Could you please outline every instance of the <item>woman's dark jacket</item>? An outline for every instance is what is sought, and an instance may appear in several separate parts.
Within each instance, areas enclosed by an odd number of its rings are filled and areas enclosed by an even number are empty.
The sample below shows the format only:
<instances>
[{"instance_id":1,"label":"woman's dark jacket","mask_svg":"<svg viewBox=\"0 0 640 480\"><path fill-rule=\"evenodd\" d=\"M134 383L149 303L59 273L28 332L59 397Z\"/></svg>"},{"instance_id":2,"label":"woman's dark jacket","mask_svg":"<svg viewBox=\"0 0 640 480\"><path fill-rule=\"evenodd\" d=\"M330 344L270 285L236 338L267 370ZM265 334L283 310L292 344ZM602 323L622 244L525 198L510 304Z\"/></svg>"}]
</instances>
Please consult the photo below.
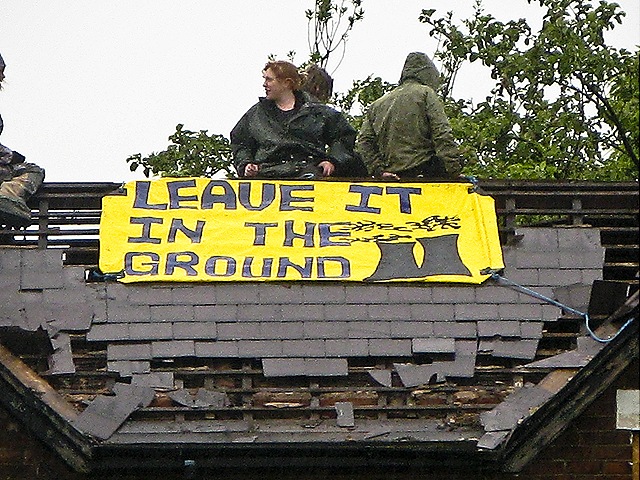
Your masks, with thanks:
<instances>
[{"instance_id":1,"label":"woman's dark jacket","mask_svg":"<svg viewBox=\"0 0 640 480\"><path fill-rule=\"evenodd\" d=\"M307 92L295 91L297 112L284 119L279 115L278 108L274 101L263 98L246 112L233 129L230 136L234 164L238 172L242 177L246 165L250 163L259 164L268 164L312 158L316 164L328 159L336 168L335 176L360 175L361 171L354 172L358 163L363 164L354 154L356 132L341 113L327 105L317 102Z\"/></svg>"}]
</instances>

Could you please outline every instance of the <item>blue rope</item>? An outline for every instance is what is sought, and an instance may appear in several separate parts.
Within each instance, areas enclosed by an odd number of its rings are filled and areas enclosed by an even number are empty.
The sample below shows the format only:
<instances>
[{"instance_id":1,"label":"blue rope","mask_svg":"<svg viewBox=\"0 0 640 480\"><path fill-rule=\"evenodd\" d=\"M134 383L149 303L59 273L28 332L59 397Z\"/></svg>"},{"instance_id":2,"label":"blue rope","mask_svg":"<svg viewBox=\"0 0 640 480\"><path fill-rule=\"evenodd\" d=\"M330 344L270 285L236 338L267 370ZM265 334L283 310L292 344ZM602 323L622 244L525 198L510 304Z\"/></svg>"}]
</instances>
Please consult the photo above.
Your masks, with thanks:
<instances>
[{"instance_id":1,"label":"blue rope","mask_svg":"<svg viewBox=\"0 0 640 480\"><path fill-rule=\"evenodd\" d=\"M582 312L561 303L557 301L514 282L502 276L495 272L488 270L484 270L480 273L489 273L492 279L500 285L512 288L525 294L561 308L564 310L584 318L586 328L590 336L595 340L601 343L609 343L614 339L633 321L633 317L629 318L621 328L612 336L606 339L600 337L590 328L589 321L589 317L588 313Z\"/></svg>"}]
</instances>

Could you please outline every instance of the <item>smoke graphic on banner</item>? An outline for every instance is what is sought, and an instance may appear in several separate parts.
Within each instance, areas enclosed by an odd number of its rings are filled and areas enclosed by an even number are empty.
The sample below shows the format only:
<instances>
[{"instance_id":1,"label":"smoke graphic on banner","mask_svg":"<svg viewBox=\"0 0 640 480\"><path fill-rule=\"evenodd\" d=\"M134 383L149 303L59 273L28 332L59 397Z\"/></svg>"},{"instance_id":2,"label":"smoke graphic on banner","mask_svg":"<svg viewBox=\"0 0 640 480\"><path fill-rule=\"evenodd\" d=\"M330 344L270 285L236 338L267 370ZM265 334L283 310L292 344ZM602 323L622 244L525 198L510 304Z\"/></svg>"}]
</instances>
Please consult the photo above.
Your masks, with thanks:
<instances>
[{"instance_id":1,"label":"smoke graphic on banner","mask_svg":"<svg viewBox=\"0 0 640 480\"><path fill-rule=\"evenodd\" d=\"M504 268L493 199L477 192L468 183L404 183L210 180L203 178L165 178L159 180L129 182L119 191L104 197L100 227L100 268L103 273L118 274L121 282L168 281L367 281L411 281L481 283L489 277L482 270Z\"/></svg>"}]
</instances>

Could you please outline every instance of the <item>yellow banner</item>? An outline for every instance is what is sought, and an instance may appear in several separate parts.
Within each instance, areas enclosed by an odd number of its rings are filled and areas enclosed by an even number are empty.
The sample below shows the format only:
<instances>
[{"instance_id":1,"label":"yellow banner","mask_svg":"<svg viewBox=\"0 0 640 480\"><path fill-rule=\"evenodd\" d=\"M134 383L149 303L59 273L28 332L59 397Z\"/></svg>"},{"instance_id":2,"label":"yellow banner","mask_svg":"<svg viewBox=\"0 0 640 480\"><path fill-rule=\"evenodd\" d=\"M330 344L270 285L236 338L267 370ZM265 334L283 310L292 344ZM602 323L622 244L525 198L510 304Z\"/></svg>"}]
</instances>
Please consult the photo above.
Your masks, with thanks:
<instances>
[{"instance_id":1,"label":"yellow banner","mask_svg":"<svg viewBox=\"0 0 640 480\"><path fill-rule=\"evenodd\" d=\"M470 191L470 183L391 183L318 181L216 180L201 178L164 178L152 181L136 181L126 184L123 192L104 197L100 227L100 269L105 273L120 273L122 282L163 281L279 281L312 280L348 281L414 281L480 283L489 277L482 270L504 268L493 198Z\"/></svg>"}]
</instances>

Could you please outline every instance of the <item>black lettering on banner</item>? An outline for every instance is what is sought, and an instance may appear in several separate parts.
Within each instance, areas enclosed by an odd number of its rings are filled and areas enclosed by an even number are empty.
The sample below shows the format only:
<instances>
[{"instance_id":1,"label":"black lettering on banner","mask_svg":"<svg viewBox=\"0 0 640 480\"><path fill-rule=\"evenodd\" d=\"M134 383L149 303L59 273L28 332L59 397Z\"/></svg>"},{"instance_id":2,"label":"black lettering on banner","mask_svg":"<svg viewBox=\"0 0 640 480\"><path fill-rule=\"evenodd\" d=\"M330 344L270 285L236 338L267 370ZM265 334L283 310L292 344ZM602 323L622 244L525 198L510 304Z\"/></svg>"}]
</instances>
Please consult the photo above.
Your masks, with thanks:
<instances>
[{"instance_id":1,"label":"black lettering on banner","mask_svg":"<svg viewBox=\"0 0 640 480\"><path fill-rule=\"evenodd\" d=\"M253 182L240 182L238 189L238 198L241 205L249 211L259 211L263 210L272 204L275 199L275 184L271 183L261 183L261 203L257 206L253 206L250 201L251 191L253 185L257 184Z\"/></svg>"},{"instance_id":2,"label":"black lettering on banner","mask_svg":"<svg viewBox=\"0 0 640 480\"><path fill-rule=\"evenodd\" d=\"M181 202L197 202L198 198L197 195L185 195L187 196L180 195L179 190L185 188L192 188L196 187L196 183L195 179L191 179L187 180L167 181L167 187L169 195L169 204L171 209L197 209L197 205L182 205Z\"/></svg>"},{"instance_id":3,"label":"black lettering on banner","mask_svg":"<svg viewBox=\"0 0 640 480\"><path fill-rule=\"evenodd\" d=\"M154 217L130 217L130 224L138 224L143 226L142 233L140 237L128 237L127 242L130 243L140 243L161 244L161 239L159 238L151 237L151 224L163 224L163 219Z\"/></svg>"},{"instance_id":4,"label":"black lettering on banner","mask_svg":"<svg viewBox=\"0 0 640 480\"><path fill-rule=\"evenodd\" d=\"M285 278L287 275L287 269L291 268L295 270L300 274L302 278L306 279L311 278L312 269L312 265L313 257L305 257L305 265L298 265L294 263L287 257L282 257L279 259L279 263L277 275L278 278Z\"/></svg>"},{"instance_id":5,"label":"black lettering on banner","mask_svg":"<svg viewBox=\"0 0 640 480\"><path fill-rule=\"evenodd\" d=\"M199 256L194 252L176 252L167 254L167 257L165 269L165 275L173 275L176 268L181 268L186 272L187 276L197 276L198 272L194 267L199 263ZM181 257L188 257L182 261Z\"/></svg>"},{"instance_id":6,"label":"black lettering on banner","mask_svg":"<svg viewBox=\"0 0 640 480\"><path fill-rule=\"evenodd\" d=\"M154 252L126 252L124 262L125 266L124 271L126 275L134 276L153 275L158 275L159 269L160 256ZM146 270L135 270L133 264L136 257L148 257L149 261L141 263L141 266L148 267Z\"/></svg>"},{"instance_id":7,"label":"black lettering on banner","mask_svg":"<svg viewBox=\"0 0 640 480\"><path fill-rule=\"evenodd\" d=\"M267 278L271 277L272 268L273 264L273 258L262 258L262 270L260 275L254 275L252 272L252 265L255 257L246 257L244 260L242 270L242 277L247 278Z\"/></svg>"},{"instance_id":8,"label":"black lettering on banner","mask_svg":"<svg viewBox=\"0 0 640 480\"><path fill-rule=\"evenodd\" d=\"M169 243L176 243L176 236L177 232L182 232L188 238L191 240L191 243L201 243L203 231L205 224L205 222L201 220L197 220L195 230L191 230L184 225L184 221L181 219L172 219L168 239Z\"/></svg>"},{"instance_id":9,"label":"black lettering on banner","mask_svg":"<svg viewBox=\"0 0 640 480\"><path fill-rule=\"evenodd\" d=\"M383 189L377 186L367 186L354 184L349 186L349 192L354 193L359 193L361 196L359 205L346 205L344 210L353 212L372 213L379 214L381 210L380 208L368 206L371 195L382 195Z\"/></svg>"},{"instance_id":10,"label":"black lettering on banner","mask_svg":"<svg viewBox=\"0 0 640 480\"><path fill-rule=\"evenodd\" d=\"M350 269L350 265L349 260L343 257L336 256L332 257L318 257L317 260L318 278L349 278L351 274ZM335 262L339 263L341 268L341 272L338 276L334 276L330 277L326 275L326 264L329 262Z\"/></svg>"},{"instance_id":11,"label":"black lettering on banner","mask_svg":"<svg viewBox=\"0 0 640 480\"><path fill-rule=\"evenodd\" d=\"M135 185L135 194L133 208L137 208L151 210L167 210L167 203L159 204L149 204L148 201L151 182L149 181L137 181Z\"/></svg>"},{"instance_id":12,"label":"black lettering on banner","mask_svg":"<svg viewBox=\"0 0 640 480\"><path fill-rule=\"evenodd\" d=\"M330 230L337 225L349 225L343 222L344 223L319 223L318 228L320 239L320 247L337 246L350 246L351 242L347 241L333 241L331 237L349 237L351 233L347 230L335 231Z\"/></svg>"},{"instance_id":13,"label":"black lettering on banner","mask_svg":"<svg viewBox=\"0 0 640 480\"><path fill-rule=\"evenodd\" d=\"M205 266L205 272L208 276L215 277L228 277L234 275L236 272L236 261L234 258L226 256L214 256L207 259ZM216 269L217 265L224 263L225 267L225 271L221 274L216 273Z\"/></svg>"},{"instance_id":14,"label":"black lettering on banner","mask_svg":"<svg viewBox=\"0 0 640 480\"><path fill-rule=\"evenodd\" d=\"M420 195L423 189L416 187L387 186L386 189L386 194L395 194L399 195L399 200L400 212L410 214L411 212L411 201L410 194Z\"/></svg>"},{"instance_id":15,"label":"black lettering on banner","mask_svg":"<svg viewBox=\"0 0 640 480\"><path fill-rule=\"evenodd\" d=\"M280 203L280 211L292 211L296 210L305 211L313 211L313 207L307 206L297 206L291 204L294 202L314 202L314 197L296 197L292 195L293 192L298 191L314 191L314 184L306 184L304 185L280 185L281 200Z\"/></svg>"},{"instance_id":16,"label":"black lettering on banner","mask_svg":"<svg viewBox=\"0 0 640 480\"><path fill-rule=\"evenodd\" d=\"M300 234L293 231L294 220L286 220L285 223L285 238L282 246L286 246L293 247L293 241L296 239L304 240L304 247L314 247L314 239L315 223L309 222L305 222L305 234Z\"/></svg>"},{"instance_id":17,"label":"black lettering on banner","mask_svg":"<svg viewBox=\"0 0 640 480\"><path fill-rule=\"evenodd\" d=\"M226 210L235 210L237 207L236 196L234 191L230 184L226 181L211 180L207 185L202 193L201 204L201 209L212 209L215 203L219 203L223 204ZM215 187L220 187L224 192L220 194L214 194L213 191Z\"/></svg>"},{"instance_id":18,"label":"black lettering on banner","mask_svg":"<svg viewBox=\"0 0 640 480\"><path fill-rule=\"evenodd\" d=\"M252 227L255 229L253 246L264 246L266 241L266 232L268 227L277 227L279 223L261 223L245 222L244 227Z\"/></svg>"}]
</instances>

